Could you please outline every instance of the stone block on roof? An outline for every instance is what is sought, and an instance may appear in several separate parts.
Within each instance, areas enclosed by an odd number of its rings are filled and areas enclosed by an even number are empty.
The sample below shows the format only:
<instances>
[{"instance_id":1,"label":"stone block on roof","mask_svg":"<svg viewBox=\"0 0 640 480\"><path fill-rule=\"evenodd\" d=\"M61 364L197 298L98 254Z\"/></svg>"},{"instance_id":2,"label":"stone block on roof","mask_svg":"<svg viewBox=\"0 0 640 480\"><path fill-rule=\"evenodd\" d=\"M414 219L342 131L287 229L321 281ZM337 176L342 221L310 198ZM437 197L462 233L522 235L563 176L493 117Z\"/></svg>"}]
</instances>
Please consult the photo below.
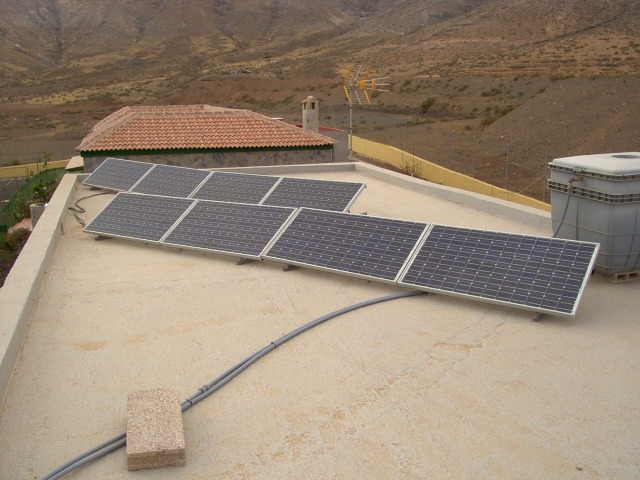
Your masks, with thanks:
<instances>
[{"instance_id":1,"label":"stone block on roof","mask_svg":"<svg viewBox=\"0 0 640 480\"><path fill-rule=\"evenodd\" d=\"M128 416L126 439L127 464L128 470L138 470L186 465L185 442L180 399L177 390L171 389L152 389L136 391L129 394L127 406Z\"/></svg>"}]
</instances>

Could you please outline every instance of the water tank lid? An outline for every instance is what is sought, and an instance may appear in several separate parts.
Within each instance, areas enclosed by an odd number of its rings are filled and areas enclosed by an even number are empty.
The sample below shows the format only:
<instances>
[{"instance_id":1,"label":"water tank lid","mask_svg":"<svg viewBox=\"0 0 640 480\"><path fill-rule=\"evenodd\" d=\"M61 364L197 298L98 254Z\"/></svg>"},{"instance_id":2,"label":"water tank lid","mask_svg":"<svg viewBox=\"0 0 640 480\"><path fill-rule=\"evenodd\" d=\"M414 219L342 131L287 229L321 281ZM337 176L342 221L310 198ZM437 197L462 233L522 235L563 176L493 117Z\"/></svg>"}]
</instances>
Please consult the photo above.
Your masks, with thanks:
<instances>
[{"instance_id":1,"label":"water tank lid","mask_svg":"<svg viewBox=\"0 0 640 480\"><path fill-rule=\"evenodd\" d=\"M596 173L612 175L635 175L640 174L640 152L623 152L619 153L595 154L560 158L554 159L551 163L552 166L556 166Z\"/></svg>"}]
</instances>

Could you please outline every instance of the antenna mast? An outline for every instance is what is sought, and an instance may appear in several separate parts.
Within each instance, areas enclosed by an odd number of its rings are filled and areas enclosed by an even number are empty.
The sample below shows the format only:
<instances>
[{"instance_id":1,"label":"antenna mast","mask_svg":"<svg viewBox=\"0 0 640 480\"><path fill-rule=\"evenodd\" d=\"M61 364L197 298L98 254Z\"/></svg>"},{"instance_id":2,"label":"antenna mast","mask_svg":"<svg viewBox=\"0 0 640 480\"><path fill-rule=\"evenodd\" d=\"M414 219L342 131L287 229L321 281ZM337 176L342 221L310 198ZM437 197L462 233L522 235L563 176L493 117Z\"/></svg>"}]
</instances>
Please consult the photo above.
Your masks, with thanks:
<instances>
[{"instance_id":1,"label":"antenna mast","mask_svg":"<svg viewBox=\"0 0 640 480\"><path fill-rule=\"evenodd\" d=\"M362 101L359 92L363 93L367 103L370 104L371 100L368 91L377 91L388 92L389 90L382 88L391 84L380 82L389 77L373 78L369 78L371 72L371 68L366 69L368 70L363 75L363 68L361 64L356 70L352 64L348 69L345 75L343 88L349 105L349 160L352 160L352 110L354 99L361 105Z\"/></svg>"}]
</instances>

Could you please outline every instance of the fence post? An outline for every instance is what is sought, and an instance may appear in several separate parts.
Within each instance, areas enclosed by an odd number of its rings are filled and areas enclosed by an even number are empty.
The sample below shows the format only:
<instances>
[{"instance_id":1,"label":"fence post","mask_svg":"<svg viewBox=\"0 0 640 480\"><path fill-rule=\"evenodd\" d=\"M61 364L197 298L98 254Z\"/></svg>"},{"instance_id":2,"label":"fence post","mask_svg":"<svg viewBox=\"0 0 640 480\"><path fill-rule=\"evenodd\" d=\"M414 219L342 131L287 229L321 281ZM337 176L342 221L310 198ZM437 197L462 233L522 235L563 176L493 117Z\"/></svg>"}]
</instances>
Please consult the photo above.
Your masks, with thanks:
<instances>
[{"instance_id":1,"label":"fence post","mask_svg":"<svg viewBox=\"0 0 640 480\"><path fill-rule=\"evenodd\" d=\"M472 178L475 178L475 133L473 133L472 140Z\"/></svg>"},{"instance_id":2,"label":"fence post","mask_svg":"<svg viewBox=\"0 0 640 480\"><path fill-rule=\"evenodd\" d=\"M505 181L504 188L506 192L508 189L508 183L509 165L510 145L510 143L507 143L506 161L505 170Z\"/></svg>"}]
</instances>

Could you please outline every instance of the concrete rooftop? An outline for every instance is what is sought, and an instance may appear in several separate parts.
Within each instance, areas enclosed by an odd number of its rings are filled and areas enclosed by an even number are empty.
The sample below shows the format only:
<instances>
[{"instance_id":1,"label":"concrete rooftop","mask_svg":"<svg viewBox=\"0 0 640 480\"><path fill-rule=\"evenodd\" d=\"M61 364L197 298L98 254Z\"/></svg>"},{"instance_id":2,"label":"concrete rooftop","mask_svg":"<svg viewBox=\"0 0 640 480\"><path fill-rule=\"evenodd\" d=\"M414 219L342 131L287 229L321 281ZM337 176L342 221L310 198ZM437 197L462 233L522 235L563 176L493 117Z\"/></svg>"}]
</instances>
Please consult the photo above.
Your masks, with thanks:
<instances>
[{"instance_id":1,"label":"concrete rooftop","mask_svg":"<svg viewBox=\"0 0 640 480\"><path fill-rule=\"evenodd\" d=\"M421 295L382 303L339 316L278 347L217 392L184 413L187 466L129 473L123 448L66 476L70 479L289 479L312 478L475 479L484 478L563 479L640 478L640 283L611 284L596 276L590 279L575 318L547 316L535 323L532 312L438 295ZM139 389L176 388L184 399L230 367L295 328L344 306L402 291L396 287L308 269L284 272L278 263L258 262L236 265L236 258L151 246L119 239L97 241L85 232L65 207L94 192L81 185L75 175L67 175L34 232L0 294L3 361L0 378L3 395L0 413L0 479L37 479L76 455L125 431L127 395ZM366 182L367 188L351 210L356 213L545 236L551 235L549 214L417 180L362 164L259 169L259 173ZM86 198L82 218L88 222L113 195Z\"/></svg>"}]
</instances>

